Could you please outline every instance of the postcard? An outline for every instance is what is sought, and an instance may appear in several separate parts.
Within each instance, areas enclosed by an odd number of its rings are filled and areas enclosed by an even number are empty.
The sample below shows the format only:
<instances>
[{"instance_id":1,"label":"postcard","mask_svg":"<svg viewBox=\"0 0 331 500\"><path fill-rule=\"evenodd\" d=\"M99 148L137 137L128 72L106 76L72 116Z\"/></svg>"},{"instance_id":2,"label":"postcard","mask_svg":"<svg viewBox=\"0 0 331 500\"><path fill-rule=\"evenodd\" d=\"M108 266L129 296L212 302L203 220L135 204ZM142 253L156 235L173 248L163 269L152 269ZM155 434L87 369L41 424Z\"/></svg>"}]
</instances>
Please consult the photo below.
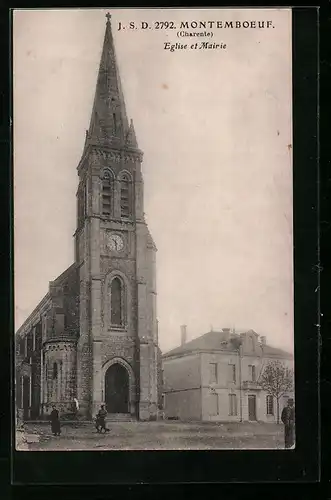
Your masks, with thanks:
<instances>
[{"instance_id":1,"label":"postcard","mask_svg":"<svg viewBox=\"0 0 331 500\"><path fill-rule=\"evenodd\" d=\"M15 249L15 371L16 449L20 451L276 449L295 448L295 410L293 309L292 54L291 9L82 9L14 10L13 21L14 233Z\"/></svg>"}]
</instances>

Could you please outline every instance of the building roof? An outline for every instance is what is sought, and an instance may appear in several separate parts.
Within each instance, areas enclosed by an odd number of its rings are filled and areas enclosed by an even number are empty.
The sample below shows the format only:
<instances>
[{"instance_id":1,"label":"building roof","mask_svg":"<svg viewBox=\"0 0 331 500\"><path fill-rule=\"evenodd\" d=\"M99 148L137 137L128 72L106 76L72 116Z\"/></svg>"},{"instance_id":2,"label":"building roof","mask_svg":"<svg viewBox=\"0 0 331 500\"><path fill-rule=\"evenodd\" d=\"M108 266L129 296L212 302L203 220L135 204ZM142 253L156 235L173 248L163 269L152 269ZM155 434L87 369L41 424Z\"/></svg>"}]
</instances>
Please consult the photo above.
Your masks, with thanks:
<instances>
[{"instance_id":1,"label":"building roof","mask_svg":"<svg viewBox=\"0 0 331 500\"><path fill-rule=\"evenodd\" d=\"M201 336L163 354L163 358L184 355L193 352L199 352L215 350L220 351L228 351L230 352L237 351L241 340L241 336L247 333L253 333L258 336L253 330L250 330L239 334L231 333L228 338L228 334L223 331L210 331ZM292 354L283 350L265 344L262 346L263 350L263 354L267 356L274 356L287 358L292 357Z\"/></svg>"}]
</instances>

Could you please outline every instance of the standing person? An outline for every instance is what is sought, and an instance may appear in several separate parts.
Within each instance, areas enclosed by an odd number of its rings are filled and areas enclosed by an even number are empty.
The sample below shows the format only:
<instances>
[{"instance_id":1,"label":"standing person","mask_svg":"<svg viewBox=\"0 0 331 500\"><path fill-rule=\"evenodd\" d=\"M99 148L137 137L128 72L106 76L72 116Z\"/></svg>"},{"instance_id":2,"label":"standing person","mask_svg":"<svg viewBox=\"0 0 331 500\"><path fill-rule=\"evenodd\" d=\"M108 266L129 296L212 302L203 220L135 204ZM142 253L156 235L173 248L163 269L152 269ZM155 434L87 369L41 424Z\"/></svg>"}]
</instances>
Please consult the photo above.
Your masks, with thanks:
<instances>
[{"instance_id":1,"label":"standing person","mask_svg":"<svg viewBox=\"0 0 331 500\"><path fill-rule=\"evenodd\" d=\"M284 425L285 448L289 448L294 445L295 437L295 410L293 398L289 398L287 406L283 410L281 415L281 419Z\"/></svg>"},{"instance_id":2,"label":"standing person","mask_svg":"<svg viewBox=\"0 0 331 500\"><path fill-rule=\"evenodd\" d=\"M101 405L101 407L96 417L96 424L97 432L102 432L100 431L104 430L104 432L109 432L109 430L106 426L106 424L105 419L107 415L107 411L105 409L104 405Z\"/></svg>"},{"instance_id":3,"label":"standing person","mask_svg":"<svg viewBox=\"0 0 331 500\"><path fill-rule=\"evenodd\" d=\"M78 420L79 404L77 398L73 398L72 410L74 423L74 427L77 428L78 424L77 425Z\"/></svg>"},{"instance_id":4,"label":"standing person","mask_svg":"<svg viewBox=\"0 0 331 500\"><path fill-rule=\"evenodd\" d=\"M52 407L52 411L50 415L51 427L52 433L56 436L61 434L61 429L60 424L59 413L54 404Z\"/></svg>"},{"instance_id":5,"label":"standing person","mask_svg":"<svg viewBox=\"0 0 331 500\"><path fill-rule=\"evenodd\" d=\"M75 420L77 420L78 416L79 408L79 403L77 399L78 398L74 398L73 403L73 408Z\"/></svg>"}]
</instances>

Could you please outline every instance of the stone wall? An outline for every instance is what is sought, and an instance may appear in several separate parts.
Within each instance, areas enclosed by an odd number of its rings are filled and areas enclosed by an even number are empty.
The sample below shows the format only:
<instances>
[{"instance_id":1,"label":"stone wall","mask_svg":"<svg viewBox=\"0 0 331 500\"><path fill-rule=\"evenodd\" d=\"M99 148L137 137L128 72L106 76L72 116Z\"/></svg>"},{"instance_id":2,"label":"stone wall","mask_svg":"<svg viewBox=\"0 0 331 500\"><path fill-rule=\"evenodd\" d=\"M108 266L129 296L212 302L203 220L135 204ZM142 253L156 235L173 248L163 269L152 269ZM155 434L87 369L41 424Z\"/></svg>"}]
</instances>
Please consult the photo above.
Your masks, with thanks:
<instances>
[{"instance_id":1,"label":"stone wall","mask_svg":"<svg viewBox=\"0 0 331 500\"><path fill-rule=\"evenodd\" d=\"M135 340L133 337L124 335L118 335L110 333L109 338L102 342L102 363L103 365L109 360L114 357L120 357L124 359L134 368L135 354Z\"/></svg>"},{"instance_id":2,"label":"stone wall","mask_svg":"<svg viewBox=\"0 0 331 500\"><path fill-rule=\"evenodd\" d=\"M158 406L159 410L163 410L164 402L163 398L164 386L164 377L162 361L162 354L160 349L158 346L157 351L157 388Z\"/></svg>"},{"instance_id":3,"label":"stone wall","mask_svg":"<svg viewBox=\"0 0 331 500\"><path fill-rule=\"evenodd\" d=\"M68 276L63 286L63 309L65 317L65 334L68 336L76 339L78 337L79 327L79 282L78 269L74 269L72 273Z\"/></svg>"},{"instance_id":4,"label":"stone wall","mask_svg":"<svg viewBox=\"0 0 331 500\"><path fill-rule=\"evenodd\" d=\"M185 421L194 421L201 420L201 388L197 389L191 389L184 391L175 391L166 393L164 398L165 406L164 412L166 418L174 418Z\"/></svg>"}]
</instances>

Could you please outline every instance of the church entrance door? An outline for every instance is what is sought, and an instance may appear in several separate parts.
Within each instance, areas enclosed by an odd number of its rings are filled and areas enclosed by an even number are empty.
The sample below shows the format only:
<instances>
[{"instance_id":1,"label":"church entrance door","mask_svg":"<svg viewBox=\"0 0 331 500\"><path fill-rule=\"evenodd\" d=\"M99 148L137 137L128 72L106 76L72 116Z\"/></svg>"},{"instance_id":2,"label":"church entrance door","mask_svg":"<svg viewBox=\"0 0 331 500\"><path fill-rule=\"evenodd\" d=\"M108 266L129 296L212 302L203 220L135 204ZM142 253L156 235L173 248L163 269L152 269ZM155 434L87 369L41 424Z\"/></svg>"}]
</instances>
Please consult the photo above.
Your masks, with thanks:
<instances>
[{"instance_id":1,"label":"church entrance door","mask_svg":"<svg viewBox=\"0 0 331 500\"><path fill-rule=\"evenodd\" d=\"M105 375L105 397L106 409L108 413L129 413L129 376L125 367L118 363L115 363L108 368Z\"/></svg>"}]
</instances>

